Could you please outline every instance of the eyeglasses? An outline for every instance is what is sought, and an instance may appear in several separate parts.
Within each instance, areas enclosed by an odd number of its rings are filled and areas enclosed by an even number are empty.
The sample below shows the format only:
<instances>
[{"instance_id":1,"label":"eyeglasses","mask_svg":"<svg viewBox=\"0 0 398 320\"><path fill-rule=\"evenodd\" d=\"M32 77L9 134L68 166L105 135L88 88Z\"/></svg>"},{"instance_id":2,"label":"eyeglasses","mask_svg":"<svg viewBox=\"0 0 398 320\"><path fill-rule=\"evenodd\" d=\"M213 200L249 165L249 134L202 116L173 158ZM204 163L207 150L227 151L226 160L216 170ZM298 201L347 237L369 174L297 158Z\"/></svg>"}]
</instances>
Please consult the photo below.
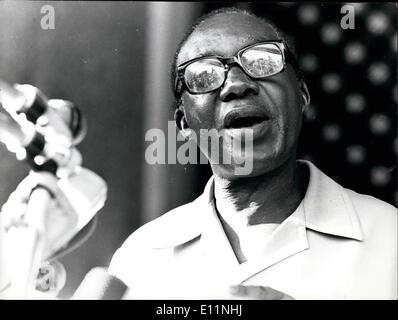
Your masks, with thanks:
<instances>
[{"instance_id":1,"label":"eyeglasses","mask_svg":"<svg viewBox=\"0 0 398 320\"><path fill-rule=\"evenodd\" d=\"M216 56L209 56L196 58L188 61L177 67L177 75L175 83L175 94L179 96L184 88L191 94L204 94L219 89L224 83L230 66L237 65L250 77L256 79L261 79L269 77L279 73L283 71L288 57L293 57L285 44L281 41L267 41L258 43L242 48L235 56L227 58Z\"/></svg>"}]
</instances>

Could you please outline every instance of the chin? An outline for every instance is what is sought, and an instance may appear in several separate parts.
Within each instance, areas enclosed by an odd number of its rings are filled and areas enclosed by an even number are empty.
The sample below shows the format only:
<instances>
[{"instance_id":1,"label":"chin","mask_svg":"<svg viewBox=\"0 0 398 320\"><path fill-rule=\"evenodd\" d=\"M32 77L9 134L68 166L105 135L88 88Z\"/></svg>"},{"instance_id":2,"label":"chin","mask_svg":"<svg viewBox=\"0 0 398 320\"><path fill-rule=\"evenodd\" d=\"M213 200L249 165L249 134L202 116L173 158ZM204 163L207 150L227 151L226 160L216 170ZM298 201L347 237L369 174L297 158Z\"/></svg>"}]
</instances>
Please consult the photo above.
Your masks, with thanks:
<instances>
[{"instance_id":1,"label":"chin","mask_svg":"<svg viewBox=\"0 0 398 320\"><path fill-rule=\"evenodd\" d=\"M214 174L228 180L236 180L244 178L250 178L263 175L276 169L280 164L277 159L273 158L272 159L265 157L259 159L247 159L235 159L235 162L229 165L212 165L212 169Z\"/></svg>"},{"instance_id":2,"label":"chin","mask_svg":"<svg viewBox=\"0 0 398 320\"><path fill-rule=\"evenodd\" d=\"M275 146L269 147L263 146L260 148L255 148L254 152L248 156L242 157L232 156L232 164L212 165L213 172L217 175L225 179L232 180L236 180L244 178L251 178L264 175L277 169L289 160L294 153L292 148L281 148L279 149Z\"/></svg>"},{"instance_id":3,"label":"chin","mask_svg":"<svg viewBox=\"0 0 398 320\"><path fill-rule=\"evenodd\" d=\"M228 166L212 165L212 170L215 175L220 177L224 179L230 180L230 181L243 179L248 178L252 178L263 175L273 170L269 168L264 168L264 166L255 166L250 170L241 166Z\"/></svg>"}]
</instances>

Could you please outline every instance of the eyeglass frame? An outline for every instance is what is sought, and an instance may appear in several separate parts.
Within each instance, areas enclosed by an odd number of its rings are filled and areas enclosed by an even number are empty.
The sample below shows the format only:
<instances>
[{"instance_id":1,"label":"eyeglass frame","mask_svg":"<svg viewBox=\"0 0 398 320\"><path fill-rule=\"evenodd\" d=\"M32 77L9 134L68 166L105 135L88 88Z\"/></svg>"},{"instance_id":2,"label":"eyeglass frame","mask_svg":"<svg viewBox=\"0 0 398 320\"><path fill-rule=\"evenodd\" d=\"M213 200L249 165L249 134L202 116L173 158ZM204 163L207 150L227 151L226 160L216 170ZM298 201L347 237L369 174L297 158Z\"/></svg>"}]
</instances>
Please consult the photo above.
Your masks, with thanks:
<instances>
[{"instance_id":1,"label":"eyeglass frame","mask_svg":"<svg viewBox=\"0 0 398 320\"><path fill-rule=\"evenodd\" d=\"M177 96L181 94L184 88L191 94L195 95L209 93L217 90L221 88L224 84L227 77L227 74L231 66L238 65L247 76L254 79L264 79L270 77L279 73L283 72L286 66L287 62L291 62L293 65L297 65L296 59L290 50L285 42L280 40L269 40L267 41L263 41L252 44L240 49L234 56L230 57L223 57L215 55L209 56L204 56L192 59L185 62L178 66L177 69L175 84L174 89L174 94ZM281 52L282 56L282 61L283 65L281 70L275 73L268 75L264 77L255 77L248 74L242 65L241 60L241 55L247 50L251 48L263 44L273 44L277 46ZM224 66L224 79L221 85L215 89L199 93L191 91L187 85L184 78L185 69L191 64L197 61L205 59L211 59L214 58L220 61Z\"/></svg>"}]
</instances>

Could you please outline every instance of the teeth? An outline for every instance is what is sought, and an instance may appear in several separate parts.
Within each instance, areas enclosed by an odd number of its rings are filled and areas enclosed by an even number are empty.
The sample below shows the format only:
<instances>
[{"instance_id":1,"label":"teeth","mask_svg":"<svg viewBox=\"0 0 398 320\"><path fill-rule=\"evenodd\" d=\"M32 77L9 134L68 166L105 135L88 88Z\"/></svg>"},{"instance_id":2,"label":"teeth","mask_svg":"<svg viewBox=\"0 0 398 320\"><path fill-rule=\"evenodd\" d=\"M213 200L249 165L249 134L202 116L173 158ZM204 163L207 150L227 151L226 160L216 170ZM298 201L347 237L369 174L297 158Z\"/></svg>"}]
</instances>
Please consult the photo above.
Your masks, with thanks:
<instances>
[{"instance_id":1,"label":"teeth","mask_svg":"<svg viewBox=\"0 0 398 320\"><path fill-rule=\"evenodd\" d=\"M230 125L229 124L229 128L235 128L250 127L256 124L263 122L266 119L259 117L246 117L242 118L238 118L232 121Z\"/></svg>"}]
</instances>

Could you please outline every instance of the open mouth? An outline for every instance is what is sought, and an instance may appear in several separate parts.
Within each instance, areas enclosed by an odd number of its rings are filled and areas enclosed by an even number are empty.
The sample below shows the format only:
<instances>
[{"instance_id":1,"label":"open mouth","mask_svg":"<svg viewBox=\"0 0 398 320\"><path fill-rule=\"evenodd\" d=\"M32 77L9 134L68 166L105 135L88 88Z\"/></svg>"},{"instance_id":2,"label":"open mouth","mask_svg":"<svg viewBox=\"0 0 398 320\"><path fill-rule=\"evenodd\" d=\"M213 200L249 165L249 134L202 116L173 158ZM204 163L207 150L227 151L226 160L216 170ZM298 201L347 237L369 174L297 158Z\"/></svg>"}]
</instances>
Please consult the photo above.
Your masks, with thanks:
<instances>
[{"instance_id":1,"label":"open mouth","mask_svg":"<svg viewBox=\"0 0 398 320\"><path fill-rule=\"evenodd\" d=\"M268 118L264 116L249 116L245 117L239 117L230 120L226 127L227 129L231 129L248 128L261 123L267 120L268 120Z\"/></svg>"},{"instance_id":2,"label":"open mouth","mask_svg":"<svg viewBox=\"0 0 398 320\"><path fill-rule=\"evenodd\" d=\"M248 107L243 108L238 108L230 110L225 116L223 120L223 127L227 129L239 129L250 128L262 123L270 119L267 113L264 109L258 108Z\"/></svg>"}]
</instances>

